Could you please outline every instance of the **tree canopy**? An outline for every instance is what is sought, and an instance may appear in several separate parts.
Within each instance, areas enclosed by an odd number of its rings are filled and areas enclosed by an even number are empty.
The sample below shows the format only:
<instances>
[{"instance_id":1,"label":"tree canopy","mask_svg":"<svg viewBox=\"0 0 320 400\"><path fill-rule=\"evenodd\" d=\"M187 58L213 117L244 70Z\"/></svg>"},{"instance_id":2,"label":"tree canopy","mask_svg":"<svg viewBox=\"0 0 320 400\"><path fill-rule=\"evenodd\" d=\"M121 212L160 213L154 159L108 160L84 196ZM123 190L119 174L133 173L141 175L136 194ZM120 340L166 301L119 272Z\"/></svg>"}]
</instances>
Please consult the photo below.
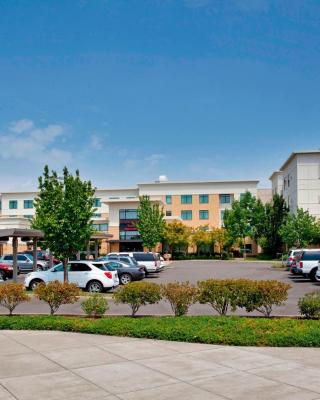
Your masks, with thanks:
<instances>
[{"instance_id":1,"label":"tree canopy","mask_svg":"<svg viewBox=\"0 0 320 400\"><path fill-rule=\"evenodd\" d=\"M163 210L158 203L152 204L150 200L149 196L141 196L139 205L138 210L138 215L139 219L136 225L141 237L144 246L150 250L156 246L162 239L164 231L165 226L164 215Z\"/></svg>"},{"instance_id":2,"label":"tree canopy","mask_svg":"<svg viewBox=\"0 0 320 400\"><path fill-rule=\"evenodd\" d=\"M35 201L35 216L32 224L34 228L44 231L44 239L46 244L53 254L59 258L63 259L64 269L64 281L68 280L67 264L70 257L85 247L93 231L91 221L94 211L94 196L95 190L92 186L90 181L82 181L78 169L74 177L65 166L63 173L63 177L59 178L56 171L49 172L48 166L45 166L43 176L39 177L39 193Z\"/></svg>"},{"instance_id":3,"label":"tree canopy","mask_svg":"<svg viewBox=\"0 0 320 400\"><path fill-rule=\"evenodd\" d=\"M285 223L281 226L280 230L280 234L284 243L289 247L305 247L314 242L318 240L320 235L320 227L315 218L308 213L309 212L302 209L298 209L296 214L289 214L286 219Z\"/></svg>"},{"instance_id":4,"label":"tree canopy","mask_svg":"<svg viewBox=\"0 0 320 400\"><path fill-rule=\"evenodd\" d=\"M166 223L163 236L164 241L169 245L170 251L172 253L173 253L174 247L177 246L186 246L188 245L191 233L191 228L188 227L180 221L171 221L173 222Z\"/></svg>"}]
</instances>

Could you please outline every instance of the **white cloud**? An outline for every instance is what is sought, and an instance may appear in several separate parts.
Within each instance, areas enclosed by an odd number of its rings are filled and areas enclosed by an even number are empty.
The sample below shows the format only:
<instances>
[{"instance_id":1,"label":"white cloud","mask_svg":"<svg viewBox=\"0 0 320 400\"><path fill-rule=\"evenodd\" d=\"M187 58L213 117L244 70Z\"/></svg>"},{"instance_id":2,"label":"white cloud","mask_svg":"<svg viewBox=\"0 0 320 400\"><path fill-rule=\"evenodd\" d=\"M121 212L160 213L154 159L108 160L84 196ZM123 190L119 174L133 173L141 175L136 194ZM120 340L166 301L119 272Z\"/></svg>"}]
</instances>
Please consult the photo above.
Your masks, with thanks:
<instances>
[{"instance_id":1,"label":"white cloud","mask_svg":"<svg viewBox=\"0 0 320 400\"><path fill-rule=\"evenodd\" d=\"M160 161L164 159L165 157L165 155L163 154L159 154L155 153L157 154L151 154L150 156L146 157L145 161L146 161L149 167L154 167L158 165Z\"/></svg>"},{"instance_id":2,"label":"white cloud","mask_svg":"<svg viewBox=\"0 0 320 400\"><path fill-rule=\"evenodd\" d=\"M41 128L36 126L32 120L26 119L23 119L10 123L7 132L0 132L0 148L5 150L0 151L0 157L9 160L20 159L35 163L42 163L46 162L57 165L56 161L62 161L62 159L69 161L72 159L71 153L65 150L62 150L57 147L57 139L62 138L66 130L66 126L59 124L51 124Z\"/></svg>"},{"instance_id":3,"label":"white cloud","mask_svg":"<svg viewBox=\"0 0 320 400\"><path fill-rule=\"evenodd\" d=\"M101 138L96 134L92 134L90 137L90 147L95 150L101 150L103 147L103 142Z\"/></svg>"},{"instance_id":4,"label":"white cloud","mask_svg":"<svg viewBox=\"0 0 320 400\"><path fill-rule=\"evenodd\" d=\"M20 119L22 120L14 121L9 125L9 130L15 133L22 133L31 129L34 127L34 124L32 120L26 119Z\"/></svg>"}]
</instances>

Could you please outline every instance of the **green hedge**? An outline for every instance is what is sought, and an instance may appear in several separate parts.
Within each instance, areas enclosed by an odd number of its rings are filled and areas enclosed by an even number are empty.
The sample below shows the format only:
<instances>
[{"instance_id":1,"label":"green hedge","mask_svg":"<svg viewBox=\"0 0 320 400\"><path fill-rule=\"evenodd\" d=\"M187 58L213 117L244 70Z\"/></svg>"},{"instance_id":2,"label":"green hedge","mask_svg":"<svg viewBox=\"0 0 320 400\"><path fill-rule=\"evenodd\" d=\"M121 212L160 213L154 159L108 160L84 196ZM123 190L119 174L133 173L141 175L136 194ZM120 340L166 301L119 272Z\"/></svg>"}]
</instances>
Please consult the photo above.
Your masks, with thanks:
<instances>
[{"instance_id":1,"label":"green hedge","mask_svg":"<svg viewBox=\"0 0 320 400\"><path fill-rule=\"evenodd\" d=\"M0 316L0 329L29 330L53 330L134 337L139 338L148 338L178 341L247 346L287 346L320 347L320 322L313 320L282 318L223 317L198 316L194 317L143 317L139 318L121 317L107 317L97 320L73 317L51 316L16 316L10 317Z\"/></svg>"}]
</instances>

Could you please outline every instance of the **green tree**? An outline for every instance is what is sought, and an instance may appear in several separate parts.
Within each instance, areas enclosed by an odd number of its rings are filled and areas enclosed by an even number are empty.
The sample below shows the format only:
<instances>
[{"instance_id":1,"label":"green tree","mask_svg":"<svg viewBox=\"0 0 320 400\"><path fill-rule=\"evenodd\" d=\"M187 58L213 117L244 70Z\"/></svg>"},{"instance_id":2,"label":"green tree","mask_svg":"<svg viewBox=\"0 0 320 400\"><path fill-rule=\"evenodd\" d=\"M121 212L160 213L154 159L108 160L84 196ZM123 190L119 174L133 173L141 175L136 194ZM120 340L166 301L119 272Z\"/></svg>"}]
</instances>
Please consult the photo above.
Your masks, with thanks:
<instances>
[{"instance_id":1,"label":"green tree","mask_svg":"<svg viewBox=\"0 0 320 400\"><path fill-rule=\"evenodd\" d=\"M202 249L210 247L210 250L213 244L213 242L211 234L208 229L208 225L204 225L193 229L190 238L190 243L195 246L196 246L197 250L197 254L199 254Z\"/></svg>"},{"instance_id":2,"label":"green tree","mask_svg":"<svg viewBox=\"0 0 320 400\"><path fill-rule=\"evenodd\" d=\"M68 281L68 274L67 265L70 257L85 247L93 231L92 226L91 219L95 210L93 207L94 201L94 189L89 181L82 181L78 169L75 176L71 175L65 166L63 173L63 178L60 179L55 171L49 172L48 166L45 166L43 176L39 177L39 194L35 201L35 209L36 213L33 222L33 228L43 230L46 244L55 255L63 260L64 270L64 281Z\"/></svg>"},{"instance_id":3,"label":"green tree","mask_svg":"<svg viewBox=\"0 0 320 400\"><path fill-rule=\"evenodd\" d=\"M233 241L234 242L239 242L240 246L244 246L246 236L256 240L263 236L265 223L265 214L264 207L261 201L253 196L250 192L246 192L242 198L233 202L231 210L226 210L224 214L224 225Z\"/></svg>"},{"instance_id":4,"label":"green tree","mask_svg":"<svg viewBox=\"0 0 320 400\"><path fill-rule=\"evenodd\" d=\"M288 208L283 197L276 193L273 197L272 203L267 203L265 206L265 224L263 237L260 242L265 252L275 257L282 249L283 242L282 238L280 234L280 228L284 223L288 215Z\"/></svg>"},{"instance_id":5,"label":"green tree","mask_svg":"<svg viewBox=\"0 0 320 400\"><path fill-rule=\"evenodd\" d=\"M284 223L280 229L280 235L284 243L289 247L305 247L317 241L319 237L319 225L314 217L310 215L308 211L304 211L303 209L298 209L296 214L289 214Z\"/></svg>"},{"instance_id":6,"label":"green tree","mask_svg":"<svg viewBox=\"0 0 320 400\"><path fill-rule=\"evenodd\" d=\"M163 236L164 241L168 244L170 253L172 254L175 246L186 246L188 245L191 233L191 229L184 224L180 221L173 221L169 223L166 223Z\"/></svg>"},{"instance_id":7,"label":"green tree","mask_svg":"<svg viewBox=\"0 0 320 400\"><path fill-rule=\"evenodd\" d=\"M162 210L158 203L152 204L150 200L149 196L141 196L139 205L138 212L139 219L136 226L139 231L144 246L150 250L156 246L162 239L165 225L163 208Z\"/></svg>"},{"instance_id":8,"label":"green tree","mask_svg":"<svg viewBox=\"0 0 320 400\"><path fill-rule=\"evenodd\" d=\"M232 240L227 229L223 228L215 228L211 233L212 240L214 244L216 244L219 248L220 258L222 258L223 252L223 250L227 247L232 245Z\"/></svg>"}]
</instances>

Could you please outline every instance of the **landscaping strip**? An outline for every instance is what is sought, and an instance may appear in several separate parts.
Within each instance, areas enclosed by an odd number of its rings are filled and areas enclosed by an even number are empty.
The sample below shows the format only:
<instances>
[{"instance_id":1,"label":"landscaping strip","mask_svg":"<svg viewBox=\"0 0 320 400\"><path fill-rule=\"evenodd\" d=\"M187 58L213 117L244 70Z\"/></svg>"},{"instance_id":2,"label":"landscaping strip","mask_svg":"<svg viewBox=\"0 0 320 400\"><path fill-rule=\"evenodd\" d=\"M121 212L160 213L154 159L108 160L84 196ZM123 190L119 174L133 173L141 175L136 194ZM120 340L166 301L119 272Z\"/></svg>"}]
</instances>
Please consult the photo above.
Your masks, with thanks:
<instances>
[{"instance_id":1,"label":"landscaping strip","mask_svg":"<svg viewBox=\"0 0 320 400\"><path fill-rule=\"evenodd\" d=\"M10 317L0 316L0 330L8 329L13 330L51 330L98 334L104 335L123 336L187 342L243 346L320 347L320 321L285 318L268 318L199 316L181 317L115 317L109 316L99 319L58 316L14 316Z\"/></svg>"}]
</instances>

